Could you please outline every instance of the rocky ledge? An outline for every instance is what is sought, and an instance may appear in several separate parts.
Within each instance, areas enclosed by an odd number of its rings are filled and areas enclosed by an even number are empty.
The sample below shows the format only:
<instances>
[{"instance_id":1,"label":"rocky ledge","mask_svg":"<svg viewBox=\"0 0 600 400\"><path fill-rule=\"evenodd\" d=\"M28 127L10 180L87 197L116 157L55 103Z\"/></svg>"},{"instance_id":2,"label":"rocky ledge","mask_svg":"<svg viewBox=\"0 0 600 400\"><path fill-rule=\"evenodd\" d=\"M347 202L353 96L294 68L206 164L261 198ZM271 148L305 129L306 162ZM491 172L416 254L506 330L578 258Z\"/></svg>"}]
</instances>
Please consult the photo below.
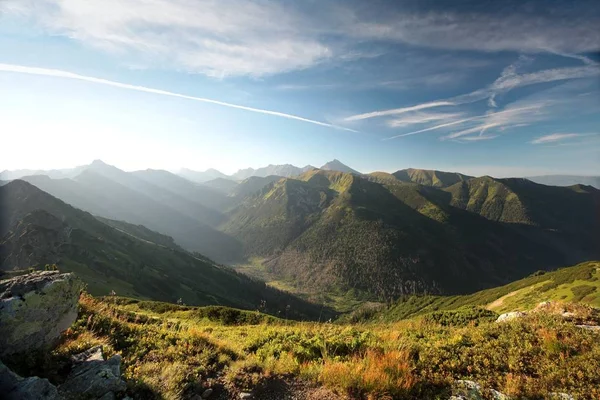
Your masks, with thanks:
<instances>
[{"instance_id":1,"label":"rocky ledge","mask_svg":"<svg viewBox=\"0 0 600 400\"><path fill-rule=\"evenodd\" d=\"M12 354L21 353L42 348L53 344L66 329L75 321L77 314L78 300L83 284L70 273L61 273L57 271L41 271L15 277L11 279L0 281L0 357Z\"/></svg>"},{"instance_id":2,"label":"rocky ledge","mask_svg":"<svg viewBox=\"0 0 600 400\"><path fill-rule=\"evenodd\" d=\"M73 274L54 271L43 271L15 277L11 279L0 281L0 357L4 357L23 354L52 346L60 336L77 318L78 299L83 285ZM0 361L0 398L10 400L33 400L84 399L113 400L124 395L126 385L120 375L121 356L116 355L106 360L100 345L71 357L71 369L64 383L57 387L46 379L35 377L20 377Z\"/></svg>"}]
</instances>

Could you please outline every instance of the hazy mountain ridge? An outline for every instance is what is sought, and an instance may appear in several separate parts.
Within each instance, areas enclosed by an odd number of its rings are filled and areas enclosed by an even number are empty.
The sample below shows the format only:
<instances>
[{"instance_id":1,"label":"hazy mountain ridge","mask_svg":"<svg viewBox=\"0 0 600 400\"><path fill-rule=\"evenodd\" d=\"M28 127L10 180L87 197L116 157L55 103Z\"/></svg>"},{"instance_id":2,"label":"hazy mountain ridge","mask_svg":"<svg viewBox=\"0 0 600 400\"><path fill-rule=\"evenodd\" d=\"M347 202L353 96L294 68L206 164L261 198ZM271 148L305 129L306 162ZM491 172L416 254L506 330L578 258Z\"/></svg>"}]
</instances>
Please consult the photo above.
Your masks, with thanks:
<instances>
[{"instance_id":1,"label":"hazy mountain ridge","mask_svg":"<svg viewBox=\"0 0 600 400\"><path fill-rule=\"evenodd\" d=\"M587 176L565 175L544 175L542 176L531 176L526 178L534 182L541 184L553 186L570 186L578 184L587 185L600 189L600 176Z\"/></svg>"},{"instance_id":2,"label":"hazy mountain ridge","mask_svg":"<svg viewBox=\"0 0 600 400\"><path fill-rule=\"evenodd\" d=\"M257 308L262 300L269 301L273 313L279 306L283 312L286 304L294 304L296 316L300 317L306 312L316 317L320 308L265 286L262 282L255 281L230 269L193 256L176 248L169 248L122 232L98 220L90 214L77 209L22 180L16 180L0 188L0 202L3 212L0 228L0 270L23 268L57 262L63 271L75 271L88 285L88 291L97 295L105 295L113 289L122 295L174 302L180 297L190 304L219 304L251 309ZM163 235L145 230L147 235L158 237Z\"/></svg>"},{"instance_id":3,"label":"hazy mountain ridge","mask_svg":"<svg viewBox=\"0 0 600 400\"><path fill-rule=\"evenodd\" d=\"M222 206L226 205L228 201L227 196L195 184L163 170L159 175L164 178L158 183L178 192L178 194L140 178L138 174L125 172L113 167L96 163L71 180L53 180L46 177L25 177L25 179L51 194L78 208L109 219L121 220L138 225L142 225L173 237L178 244L191 251L197 251L219 261L226 262L237 260L241 255L238 250L241 246L234 240L211 226L222 222L225 217L220 211L203 205L196 200L209 193L207 199Z\"/></svg>"},{"instance_id":4,"label":"hazy mountain ridge","mask_svg":"<svg viewBox=\"0 0 600 400\"><path fill-rule=\"evenodd\" d=\"M229 192L198 184L166 171L152 170L128 172L97 161L72 179L52 179L40 176L25 178L41 188L75 206L103 217L124 222L119 229L146 240L145 232L135 227L140 225L172 237L176 245L223 262L240 262L246 257L262 257L271 273L312 290L354 290L385 298L417 292L459 293L500 284L527 274L534 268L552 267L579 262L598 255L594 239L599 233L593 217L599 190L584 186L565 188L540 185L524 179L473 178L457 173L416 169L400 170L393 174L377 172L367 175L312 169L291 179L279 176L251 177L239 183L231 181Z\"/></svg>"}]
</instances>

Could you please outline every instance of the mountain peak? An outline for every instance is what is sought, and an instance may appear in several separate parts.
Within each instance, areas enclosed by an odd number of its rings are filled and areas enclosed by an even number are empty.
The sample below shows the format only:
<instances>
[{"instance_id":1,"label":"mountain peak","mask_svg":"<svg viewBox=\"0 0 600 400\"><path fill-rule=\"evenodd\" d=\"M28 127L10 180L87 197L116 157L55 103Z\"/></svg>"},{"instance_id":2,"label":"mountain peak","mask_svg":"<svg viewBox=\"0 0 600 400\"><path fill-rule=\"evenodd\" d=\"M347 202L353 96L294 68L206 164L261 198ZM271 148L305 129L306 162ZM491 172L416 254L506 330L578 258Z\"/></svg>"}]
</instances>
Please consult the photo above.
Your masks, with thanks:
<instances>
[{"instance_id":1,"label":"mountain peak","mask_svg":"<svg viewBox=\"0 0 600 400\"><path fill-rule=\"evenodd\" d=\"M340 161L336 159L332 159L334 160L328 162L322 166L321 167L320 169L324 170L335 171L360 175L361 173L355 170L344 164Z\"/></svg>"}]
</instances>

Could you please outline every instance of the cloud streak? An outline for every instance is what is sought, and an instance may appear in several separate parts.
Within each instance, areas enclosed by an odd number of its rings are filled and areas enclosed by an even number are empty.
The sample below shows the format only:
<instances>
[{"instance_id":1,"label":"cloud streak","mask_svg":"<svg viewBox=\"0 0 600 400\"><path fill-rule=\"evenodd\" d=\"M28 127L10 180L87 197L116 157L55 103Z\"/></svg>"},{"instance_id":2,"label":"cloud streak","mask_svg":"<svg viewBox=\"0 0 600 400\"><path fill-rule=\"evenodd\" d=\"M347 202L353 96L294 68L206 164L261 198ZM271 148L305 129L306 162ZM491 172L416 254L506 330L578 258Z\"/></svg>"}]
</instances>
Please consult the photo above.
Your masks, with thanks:
<instances>
[{"instance_id":1,"label":"cloud streak","mask_svg":"<svg viewBox=\"0 0 600 400\"><path fill-rule=\"evenodd\" d=\"M129 90L179 98L217 105L230 108L294 120L325 127L354 132L358 132L356 130L291 114L240 105L207 98L191 96L173 92L141 86L128 84L99 78L82 75L62 70L33 67L0 63L0 72L7 72L61 78L83 81L98 84Z\"/></svg>"},{"instance_id":2,"label":"cloud streak","mask_svg":"<svg viewBox=\"0 0 600 400\"><path fill-rule=\"evenodd\" d=\"M408 107L385 110L366 113L356 115L345 118L345 121L349 122L385 116L395 115L431 108L445 106L451 106L456 104L449 101L436 101L434 102L430 102Z\"/></svg>"},{"instance_id":3,"label":"cloud streak","mask_svg":"<svg viewBox=\"0 0 600 400\"><path fill-rule=\"evenodd\" d=\"M506 110L462 119L446 123L441 124L426 128L414 131L393 136L383 139L384 140L389 140L413 135L449 127L461 124L472 121L494 117L522 112L524 111L538 109L542 106L539 105L530 106ZM480 130L485 128L479 127L477 129L463 134L472 133Z\"/></svg>"},{"instance_id":4,"label":"cloud streak","mask_svg":"<svg viewBox=\"0 0 600 400\"><path fill-rule=\"evenodd\" d=\"M540 144L555 143L557 142L580 137L585 136L584 134L572 133L555 133L539 137L530 142L532 144Z\"/></svg>"}]
</instances>

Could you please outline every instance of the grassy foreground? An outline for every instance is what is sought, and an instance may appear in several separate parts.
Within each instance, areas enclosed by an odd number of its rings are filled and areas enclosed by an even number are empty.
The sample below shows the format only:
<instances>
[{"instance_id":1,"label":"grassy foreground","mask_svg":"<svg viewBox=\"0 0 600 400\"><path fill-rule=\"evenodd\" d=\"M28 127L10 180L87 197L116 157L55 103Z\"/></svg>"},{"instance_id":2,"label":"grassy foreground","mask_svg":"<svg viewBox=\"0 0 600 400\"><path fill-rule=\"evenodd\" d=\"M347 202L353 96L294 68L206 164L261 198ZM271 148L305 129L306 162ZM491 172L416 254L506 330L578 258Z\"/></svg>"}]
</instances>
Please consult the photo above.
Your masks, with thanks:
<instances>
[{"instance_id":1,"label":"grassy foreground","mask_svg":"<svg viewBox=\"0 0 600 400\"><path fill-rule=\"evenodd\" d=\"M515 398L547 399L550 392L564 392L583 399L600 398L600 340L598 334L576 327L574 323L552 313L535 313L521 319L505 323L495 323L496 313L480 308L465 315L465 311L434 313L401 322L351 325L324 323L292 322L258 313L221 307L191 307L121 298L96 298L84 293L80 300L80 313L77 321L66 333L62 341L43 362L36 360L40 373L59 383L61 366L68 355L101 343L109 356L118 351L123 357L123 374L128 383L128 394L136 399L187 399L209 387L215 388L215 398L238 398L240 391L251 390L259 394L278 381L286 379L323 387L335 398L396 399L447 399L451 383L457 379L470 379ZM599 321L597 311L584 305L572 304L568 308L582 319Z\"/></svg>"}]
</instances>

